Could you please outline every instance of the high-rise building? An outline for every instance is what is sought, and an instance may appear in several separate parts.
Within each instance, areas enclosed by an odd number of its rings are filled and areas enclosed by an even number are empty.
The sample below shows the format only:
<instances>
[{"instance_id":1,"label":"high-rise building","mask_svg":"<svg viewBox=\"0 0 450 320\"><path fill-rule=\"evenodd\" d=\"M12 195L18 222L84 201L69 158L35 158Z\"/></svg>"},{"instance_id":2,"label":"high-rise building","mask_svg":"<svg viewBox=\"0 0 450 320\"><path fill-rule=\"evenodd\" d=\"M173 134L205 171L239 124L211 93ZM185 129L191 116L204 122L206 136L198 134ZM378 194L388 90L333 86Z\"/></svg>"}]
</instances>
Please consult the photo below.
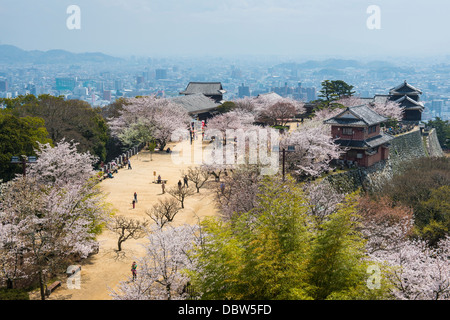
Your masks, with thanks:
<instances>
[{"instance_id":1,"label":"high-rise building","mask_svg":"<svg viewBox=\"0 0 450 320\"><path fill-rule=\"evenodd\" d=\"M110 90L107 90L103 91L103 100L111 101L111 92Z\"/></svg>"},{"instance_id":2,"label":"high-rise building","mask_svg":"<svg viewBox=\"0 0 450 320\"><path fill-rule=\"evenodd\" d=\"M72 91L75 88L76 84L76 79L74 78L57 78L55 79L56 83L56 90L61 91L68 90Z\"/></svg>"},{"instance_id":3,"label":"high-rise building","mask_svg":"<svg viewBox=\"0 0 450 320\"><path fill-rule=\"evenodd\" d=\"M4 92L8 91L8 81L6 80L0 80L0 92Z\"/></svg>"},{"instance_id":4,"label":"high-rise building","mask_svg":"<svg viewBox=\"0 0 450 320\"><path fill-rule=\"evenodd\" d=\"M96 85L97 92L103 93L102 92L104 91L104 82L102 81L98 81Z\"/></svg>"},{"instance_id":5,"label":"high-rise building","mask_svg":"<svg viewBox=\"0 0 450 320\"><path fill-rule=\"evenodd\" d=\"M312 87L308 87L310 88L306 88L307 101L311 101L316 100L316 88Z\"/></svg>"},{"instance_id":6,"label":"high-rise building","mask_svg":"<svg viewBox=\"0 0 450 320\"><path fill-rule=\"evenodd\" d=\"M250 91L248 86L244 86L243 82L242 85L238 87L238 97L240 98L244 98L242 97L248 96L249 98L250 94Z\"/></svg>"},{"instance_id":7,"label":"high-rise building","mask_svg":"<svg viewBox=\"0 0 450 320\"><path fill-rule=\"evenodd\" d=\"M117 79L116 81L115 79L114 86L115 90L119 91L122 90L123 90L123 81L119 79Z\"/></svg>"},{"instance_id":8,"label":"high-rise building","mask_svg":"<svg viewBox=\"0 0 450 320\"><path fill-rule=\"evenodd\" d=\"M155 74L155 79L158 80L163 79L167 79L167 70L165 69L156 69Z\"/></svg>"},{"instance_id":9,"label":"high-rise building","mask_svg":"<svg viewBox=\"0 0 450 320\"><path fill-rule=\"evenodd\" d=\"M434 100L432 101L432 105L431 107L433 111L434 109L435 114L437 117L441 117L444 107L444 101L442 100Z\"/></svg>"},{"instance_id":10,"label":"high-rise building","mask_svg":"<svg viewBox=\"0 0 450 320\"><path fill-rule=\"evenodd\" d=\"M145 80L143 76L138 76L137 75L136 80L137 85L142 84L146 81Z\"/></svg>"}]
</instances>

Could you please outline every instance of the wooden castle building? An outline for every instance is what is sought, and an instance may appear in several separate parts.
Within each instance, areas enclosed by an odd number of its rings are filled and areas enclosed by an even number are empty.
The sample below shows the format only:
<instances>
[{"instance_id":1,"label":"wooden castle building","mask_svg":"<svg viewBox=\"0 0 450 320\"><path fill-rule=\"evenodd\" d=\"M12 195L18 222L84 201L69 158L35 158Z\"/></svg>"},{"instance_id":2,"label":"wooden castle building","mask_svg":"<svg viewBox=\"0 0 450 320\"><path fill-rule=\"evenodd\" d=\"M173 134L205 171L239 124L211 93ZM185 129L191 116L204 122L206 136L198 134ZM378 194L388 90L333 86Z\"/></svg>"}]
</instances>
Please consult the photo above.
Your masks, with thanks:
<instances>
[{"instance_id":1,"label":"wooden castle building","mask_svg":"<svg viewBox=\"0 0 450 320\"><path fill-rule=\"evenodd\" d=\"M375 95L373 99L367 99L375 102L382 103L386 103L389 101L393 101L399 103L399 107L404 108L403 121L410 122L420 122L422 118L422 114L425 108L423 104L420 100L420 96L423 92L411 85L405 81L396 87L390 89L389 94L385 95Z\"/></svg>"},{"instance_id":2,"label":"wooden castle building","mask_svg":"<svg viewBox=\"0 0 450 320\"><path fill-rule=\"evenodd\" d=\"M380 124L388 120L386 117L380 115L374 111L367 105L349 107L333 118L324 121L325 124L331 125L331 132L332 136L335 140L345 151L339 159L344 160L362 167L368 167L380 161L388 159L389 153L389 144L393 137L381 132Z\"/></svg>"}]
</instances>

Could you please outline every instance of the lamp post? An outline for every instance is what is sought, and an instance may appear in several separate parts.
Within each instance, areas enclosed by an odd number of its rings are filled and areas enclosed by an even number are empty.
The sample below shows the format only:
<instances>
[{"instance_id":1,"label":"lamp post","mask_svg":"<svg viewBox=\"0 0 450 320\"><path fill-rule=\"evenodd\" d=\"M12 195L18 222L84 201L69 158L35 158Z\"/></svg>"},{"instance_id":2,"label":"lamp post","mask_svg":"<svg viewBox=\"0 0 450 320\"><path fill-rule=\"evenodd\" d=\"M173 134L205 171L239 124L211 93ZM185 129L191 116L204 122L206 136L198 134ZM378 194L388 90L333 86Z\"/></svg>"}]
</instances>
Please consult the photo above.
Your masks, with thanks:
<instances>
[{"instance_id":1,"label":"lamp post","mask_svg":"<svg viewBox=\"0 0 450 320\"><path fill-rule=\"evenodd\" d=\"M25 178L26 174L26 164L33 163L37 162L36 161L36 157L34 156L28 156L22 155L22 160L20 160L18 156L13 156L11 160L11 163L14 164L22 164L23 171L23 175Z\"/></svg>"},{"instance_id":2,"label":"lamp post","mask_svg":"<svg viewBox=\"0 0 450 320\"><path fill-rule=\"evenodd\" d=\"M294 152L295 150L295 146L291 145L287 145L287 150L284 146L281 151L282 153L282 180L285 181L285 164L286 152ZM280 152L279 146L274 146L272 151L276 151Z\"/></svg>"}]
</instances>

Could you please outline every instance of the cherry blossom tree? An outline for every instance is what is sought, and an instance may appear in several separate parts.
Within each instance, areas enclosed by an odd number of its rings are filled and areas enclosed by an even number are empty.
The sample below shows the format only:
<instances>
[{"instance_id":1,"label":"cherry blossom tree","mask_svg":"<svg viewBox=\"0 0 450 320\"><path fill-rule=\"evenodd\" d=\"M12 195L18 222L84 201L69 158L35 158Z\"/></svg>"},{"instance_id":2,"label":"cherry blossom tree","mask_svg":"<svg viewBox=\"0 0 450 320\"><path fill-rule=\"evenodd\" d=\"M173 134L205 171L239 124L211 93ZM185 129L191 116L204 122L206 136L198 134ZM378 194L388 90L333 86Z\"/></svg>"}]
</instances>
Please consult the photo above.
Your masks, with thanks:
<instances>
[{"instance_id":1,"label":"cherry blossom tree","mask_svg":"<svg viewBox=\"0 0 450 320\"><path fill-rule=\"evenodd\" d=\"M216 193L216 201L221 213L222 218L225 220L230 220L237 215L247 212L256 207L257 203L257 197L259 190L260 184L262 180L262 176L256 165L243 165L236 168L228 175L223 178L220 185L217 186Z\"/></svg>"},{"instance_id":2,"label":"cherry blossom tree","mask_svg":"<svg viewBox=\"0 0 450 320\"><path fill-rule=\"evenodd\" d=\"M319 182L309 182L304 184L305 196L305 203L308 210L308 214L315 218L315 222L319 224L323 223L329 216L337 210L338 204L342 202L345 198L345 194L340 193L336 191L328 181L324 180Z\"/></svg>"},{"instance_id":3,"label":"cherry blossom tree","mask_svg":"<svg viewBox=\"0 0 450 320\"><path fill-rule=\"evenodd\" d=\"M121 282L117 290L111 290L110 294L114 300L176 300L185 299L189 296L186 290L189 282L189 277L185 271L193 268L193 261L190 255L190 251L199 240L198 235L198 226L183 225L178 227L173 227L169 225L163 228L156 226L151 230L145 256L137 260L138 264L137 277L135 281L129 281Z\"/></svg>"},{"instance_id":4,"label":"cherry blossom tree","mask_svg":"<svg viewBox=\"0 0 450 320\"><path fill-rule=\"evenodd\" d=\"M405 300L429 300L450 299L450 265L448 261L450 250L450 237L445 238L438 243L436 247L432 247L424 240L412 238L414 222L412 209L402 205L395 205L392 201L385 197L372 198L366 195L360 198L358 202L358 212L361 222L360 231L367 240L366 245L368 260L379 264L383 270L383 275L389 284L389 290L394 299Z\"/></svg>"},{"instance_id":5,"label":"cherry blossom tree","mask_svg":"<svg viewBox=\"0 0 450 320\"><path fill-rule=\"evenodd\" d=\"M395 204L387 197L372 197L368 195L363 195L358 202L358 213L361 218L361 232L367 240L366 246L369 254L372 254L380 250L386 251L395 250L405 241L411 236L414 225L413 212L412 208L399 204Z\"/></svg>"},{"instance_id":6,"label":"cherry blossom tree","mask_svg":"<svg viewBox=\"0 0 450 320\"><path fill-rule=\"evenodd\" d=\"M132 130L136 131L136 124L139 124L139 136L149 140L148 136L153 137L158 143L161 150L163 150L165 146L170 139L173 132L177 129L182 128L186 128L189 122L189 117L187 111L182 107L172 102L168 99L161 98L157 98L153 96L144 96L146 97L132 98L127 100L127 104L119 112L119 116L115 118L109 119L109 124L113 135L123 139L131 135L133 132L129 133L128 130Z\"/></svg>"},{"instance_id":7,"label":"cherry blossom tree","mask_svg":"<svg viewBox=\"0 0 450 320\"><path fill-rule=\"evenodd\" d=\"M291 172L298 176L311 176L315 177L330 169L330 163L333 159L337 159L343 151L339 145L335 144L333 138L329 132L329 128L322 124L314 125L310 126L306 124L301 126L294 131L283 134L280 143L280 148L288 149L288 146L295 146L295 152L286 152L286 158L287 168L292 168Z\"/></svg>"},{"instance_id":8,"label":"cherry blossom tree","mask_svg":"<svg viewBox=\"0 0 450 320\"><path fill-rule=\"evenodd\" d=\"M448 261L449 257L450 239L448 237L439 242L436 248L429 247L425 241L421 240L408 240L404 242L394 250L380 250L370 255L371 259L387 266L388 270L385 274L393 286L391 290L392 295L397 299L402 300L446 300L450 299L450 265Z\"/></svg>"},{"instance_id":9,"label":"cherry blossom tree","mask_svg":"<svg viewBox=\"0 0 450 320\"><path fill-rule=\"evenodd\" d=\"M106 215L106 210L100 190L95 185L93 166L96 160L88 153L81 154L77 153L75 145L62 141L53 148L48 144L39 146L37 163L31 164L26 177L19 177L7 184L2 192L0 210L0 225L2 225L2 239L0 247L2 258L7 253L8 261L17 254L20 254L19 265L29 278L38 278L41 292L41 298L45 300L45 289L46 279L58 270L61 266L74 259L83 259L99 248L95 236L99 231Z\"/></svg>"},{"instance_id":10,"label":"cherry blossom tree","mask_svg":"<svg viewBox=\"0 0 450 320\"><path fill-rule=\"evenodd\" d=\"M230 130L246 129L250 128L254 121L254 117L251 113L243 111L237 110L239 111L232 111L222 114L215 116L208 121L206 126L205 135L207 138L217 133L218 130L221 133L225 144L226 142L226 131L232 129Z\"/></svg>"},{"instance_id":11,"label":"cherry blossom tree","mask_svg":"<svg viewBox=\"0 0 450 320\"><path fill-rule=\"evenodd\" d=\"M298 109L295 104L288 102L284 102L280 101L270 105L266 106L261 112L258 118L261 122L272 124L270 125L276 126L278 125L285 126L291 118L292 120L298 112Z\"/></svg>"},{"instance_id":12,"label":"cherry blossom tree","mask_svg":"<svg viewBox=\"0 0 450 320\"><path fill-rule=\"evenodd\" d=\"M403 118L404 108L400 107L400 104L393 101L380 102L376 101L369 102L369 103L357 97L351 96L353 97L348 97L337 100L336 102L345 106L350 107L368 104L370 108L379 114L393 120L401 121Z\"/></svg>"},{"instance_id":13,"label":"cherry blossom tree","mask_svg":"<svg viewBox=\"0 0 450 320\"><path fill-rule=\"evenodd\" d=\"M261 95L254 98L247 97L236 100L235 103L237 109L253 114L256 121L271 125L286 125L289 119L294 118L296 114L302 113L305 111L303 102L275 95Z\"/></svg>"}]
</instances>

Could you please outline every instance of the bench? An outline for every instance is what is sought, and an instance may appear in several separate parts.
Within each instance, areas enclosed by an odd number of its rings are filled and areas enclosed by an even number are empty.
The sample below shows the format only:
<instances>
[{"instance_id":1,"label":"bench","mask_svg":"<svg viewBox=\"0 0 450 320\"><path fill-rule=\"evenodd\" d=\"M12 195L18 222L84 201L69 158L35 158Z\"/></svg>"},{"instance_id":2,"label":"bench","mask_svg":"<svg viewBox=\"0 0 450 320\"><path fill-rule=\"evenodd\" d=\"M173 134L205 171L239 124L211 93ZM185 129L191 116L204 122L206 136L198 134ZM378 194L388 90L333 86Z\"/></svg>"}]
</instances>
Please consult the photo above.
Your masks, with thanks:
<instances>
[{"instance_id":1,"label":"bench","mask_svg":"<svg viewBox=\"0 0 450 320\"><path fill-rule=\"evenodd\" d=\"M51 284L51 285L47 287L47 296L49 296L54 290L60 286L61 286L61 281L56 281Z\"/></svg>"},{"instance_id":2,"label":"bench","mask_svg":"<svg viewBox=\"0 0 450 320\"><path fill-rule=\"evenodd\" d=\"M163 181L166 185L168 180L162 179L158 182L158 180L155 181L156 184L161 184Z\"/></svg>"}]
</instances>

